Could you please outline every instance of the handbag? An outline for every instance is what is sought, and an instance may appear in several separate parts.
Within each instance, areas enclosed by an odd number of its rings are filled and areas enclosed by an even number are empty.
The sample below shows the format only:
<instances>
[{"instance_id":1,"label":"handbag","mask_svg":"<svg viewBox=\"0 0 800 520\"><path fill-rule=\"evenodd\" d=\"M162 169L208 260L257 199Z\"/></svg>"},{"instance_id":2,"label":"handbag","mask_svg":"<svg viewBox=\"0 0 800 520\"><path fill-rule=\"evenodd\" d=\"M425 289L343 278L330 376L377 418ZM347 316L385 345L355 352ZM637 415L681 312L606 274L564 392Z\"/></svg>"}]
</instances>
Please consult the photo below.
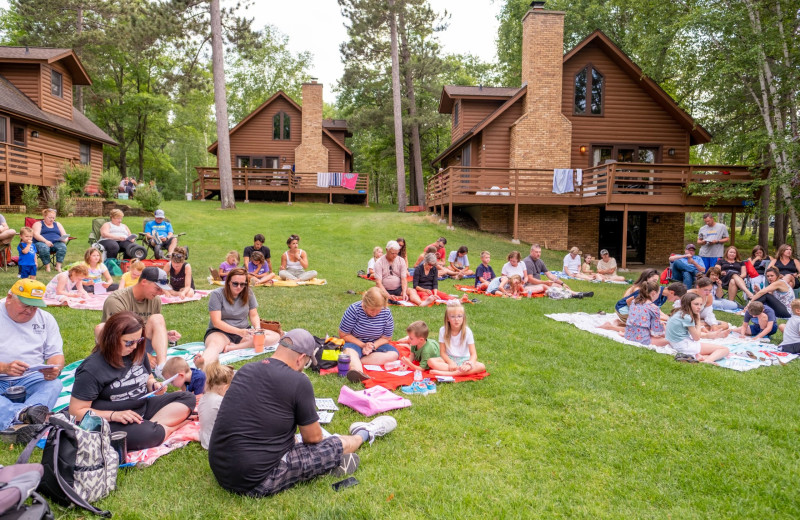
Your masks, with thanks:
<instances>
[{"instance_id":1,"label":"handbag","mask_svg":"<svg viewBox=\"0 0 800 520\"><path fill-rule=\"evenodd\" d=\"M342 386L340 392L338 399L338 403L349 407L361 413L366 416L370 416L392 410L408 407L412 405L411 401L407 399L397 395L383 387L379 386L375 386L371 388L359 391L353 390L347 386Z\"/></svg>"}]
</instances>

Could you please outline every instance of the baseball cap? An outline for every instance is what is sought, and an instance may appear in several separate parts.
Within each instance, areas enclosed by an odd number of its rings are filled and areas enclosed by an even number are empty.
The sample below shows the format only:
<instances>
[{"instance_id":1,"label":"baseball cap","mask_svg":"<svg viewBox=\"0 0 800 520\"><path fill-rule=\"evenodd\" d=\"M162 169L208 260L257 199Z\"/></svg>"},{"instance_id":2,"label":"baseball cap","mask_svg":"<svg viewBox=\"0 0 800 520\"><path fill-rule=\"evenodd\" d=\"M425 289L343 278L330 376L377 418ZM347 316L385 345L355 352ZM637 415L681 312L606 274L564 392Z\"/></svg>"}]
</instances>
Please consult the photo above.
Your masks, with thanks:
<instances>
[{"instance_id":1,"label":"baseball cap","mask_svg":"<svg viewBox=\"0 0 800 520\"><path fill-rule=\"evenodd\" d=\"M314 351L316 347L316 342L314 338L307 330L298 328L287 331L279 343L281 345L300 354L304 354L310 357L314 356Z\"/></svg>"},{"instance_id":2,"label":"baseball cap","mask_svg":"<svg viewBox=\"0 0 800 520\"><path fill-rule=\"evenodd\" d=\"M147 266L142 272L140 279L149 281L155 284L163 290L172 290L172 288L168 281L167 274L160 268L152 266Z\"/></svg>"},{"instance_id":3,"label":"baseball cap","mask_svg":"<svg viewBox=\"0 0 800 520\"><path fill-rule=\"evenodd\" d=\"M165 218L165 213L163 210L159 209L154 212L154 217L157 218Z\"/></svg>"},{"instance_id":4,"label":"baseball cap","mask_svg":"<svg viewBox=\"0 0 800 520\"><path fill-rule=\"evenodd\" d=\"M31 306L40 307L46 307L46 305L43 301L43 297L45 293L46 287L42 282L28 278L18 280L12 287L10 291L23 303Z\"/></svg>"},{"instance_id":5,"label":"baseball cap","mask_svg":"<svg viewBox=\"0 0 800 520\"><path fill-rule=\"evenodd\" d=\"M691 249L692 250L696 250L696 249L695 245L690 243L689 245L688 243L685 249L687 250Z\"/></svg>"},{"instance_id":6,"label":"baseball cap","mask_svg":"<svg viewBox=\"0 0 800 520\"><path fill-rule=\"evenodd\" d=\"M600 255L602 256L610 253L609 252L607 249L603 249L601 250L600 251Z\"/></svg>"}]
</instances>

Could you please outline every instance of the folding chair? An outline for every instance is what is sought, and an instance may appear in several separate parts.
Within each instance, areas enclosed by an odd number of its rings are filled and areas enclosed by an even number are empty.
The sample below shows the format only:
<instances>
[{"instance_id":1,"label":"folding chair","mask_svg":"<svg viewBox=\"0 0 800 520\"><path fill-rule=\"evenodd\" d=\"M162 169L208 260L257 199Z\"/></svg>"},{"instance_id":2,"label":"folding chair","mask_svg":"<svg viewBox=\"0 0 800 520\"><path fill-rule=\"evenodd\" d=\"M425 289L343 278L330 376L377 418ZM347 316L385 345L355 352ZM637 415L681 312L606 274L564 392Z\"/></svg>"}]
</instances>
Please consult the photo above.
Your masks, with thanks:
<instances>
[{"instance_id":1,"label":"folding chair","mask_svg":"<svg viewBox=\"0 0 800 520\"><path fill-rule=\"evenodd\" d=\"M143 221L142 231L138 234L141 245L145 247L149 251L153 251L153 258L158 260L163 258L163 253L162 255L160 244L153 244L144 233L148 223L154 221L154 218L148 218ZM186 231L172 235L177 238L186 235ZM188 246L182 246L186 248L187 254L186 260L188 260L188 254L189 250ZM170 220L165 218L164 221L171 224Z\"/></svg>"},{"instance_id":2,"label":"folding chair","mask_svg":"<svg viewBox=\"0 0 800 520\"><path fill-rule=\"evenodd\" d=\"M32 217L25 217L24 226L32 228L35 223L42 220L38 218ZM54 267L57 264L56 255L51 253L50 258L50 265ZM68 245L70 241L74 240L77 237L68 236L66 243ZM41 268L45 267L45 263L41 260L37 250L37 258L42 263Z\"/></svg>"},{"instance_id":3,"label":"folding chair","mask_svg":"<svg viewBox=\"0 0 800 520\"><path fill-rule=\"evenodd\" d=\"M6 244L0 245L0 268L2 268L4 272L7 272L8 267L8 263L11 256L11 244L10 242Z\"/></svg>"}]
</instances>

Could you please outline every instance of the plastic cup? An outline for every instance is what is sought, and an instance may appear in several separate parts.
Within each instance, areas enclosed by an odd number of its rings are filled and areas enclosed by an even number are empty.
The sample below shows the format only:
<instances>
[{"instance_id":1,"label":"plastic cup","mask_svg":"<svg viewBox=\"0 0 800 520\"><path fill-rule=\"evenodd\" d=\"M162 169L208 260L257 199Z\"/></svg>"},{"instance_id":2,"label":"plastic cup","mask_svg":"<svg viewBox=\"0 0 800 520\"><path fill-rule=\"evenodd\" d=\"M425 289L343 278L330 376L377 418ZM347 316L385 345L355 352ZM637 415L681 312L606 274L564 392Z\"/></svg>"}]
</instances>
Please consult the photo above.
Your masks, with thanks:
<instances>
[{"instance_id":1,"label":"plastic cup","mask_svg":"<svg viewBox=\"0 0 800 520\"><path fill-rule=\"evenodd\" d=\"M253 337L254 349L256 353L261 353L264 351L265 335L266 334L262 331L255 332Z\"/></svg>"}]
</instances>

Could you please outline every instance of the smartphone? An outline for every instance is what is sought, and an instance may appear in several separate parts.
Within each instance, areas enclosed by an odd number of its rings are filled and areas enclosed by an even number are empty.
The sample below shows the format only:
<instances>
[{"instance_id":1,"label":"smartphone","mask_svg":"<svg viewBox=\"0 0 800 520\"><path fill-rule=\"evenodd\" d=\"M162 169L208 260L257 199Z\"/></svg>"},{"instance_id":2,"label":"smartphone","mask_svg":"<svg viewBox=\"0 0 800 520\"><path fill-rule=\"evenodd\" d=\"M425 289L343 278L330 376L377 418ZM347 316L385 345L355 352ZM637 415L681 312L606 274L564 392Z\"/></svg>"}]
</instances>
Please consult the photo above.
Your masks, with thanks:
<instances>
[{"instance_id":1,"label":"smartphone","mask_svg":"<svg viewBox=\"0 0 800 520\"><path fill-rule=\"evenodd\" d=\"M348 477L348 478L338 482L332 484L333 491L339 491L348 487L350 487L358 484L360 482L356 478L352 477Z\"/></svg>"}]
</instances>

